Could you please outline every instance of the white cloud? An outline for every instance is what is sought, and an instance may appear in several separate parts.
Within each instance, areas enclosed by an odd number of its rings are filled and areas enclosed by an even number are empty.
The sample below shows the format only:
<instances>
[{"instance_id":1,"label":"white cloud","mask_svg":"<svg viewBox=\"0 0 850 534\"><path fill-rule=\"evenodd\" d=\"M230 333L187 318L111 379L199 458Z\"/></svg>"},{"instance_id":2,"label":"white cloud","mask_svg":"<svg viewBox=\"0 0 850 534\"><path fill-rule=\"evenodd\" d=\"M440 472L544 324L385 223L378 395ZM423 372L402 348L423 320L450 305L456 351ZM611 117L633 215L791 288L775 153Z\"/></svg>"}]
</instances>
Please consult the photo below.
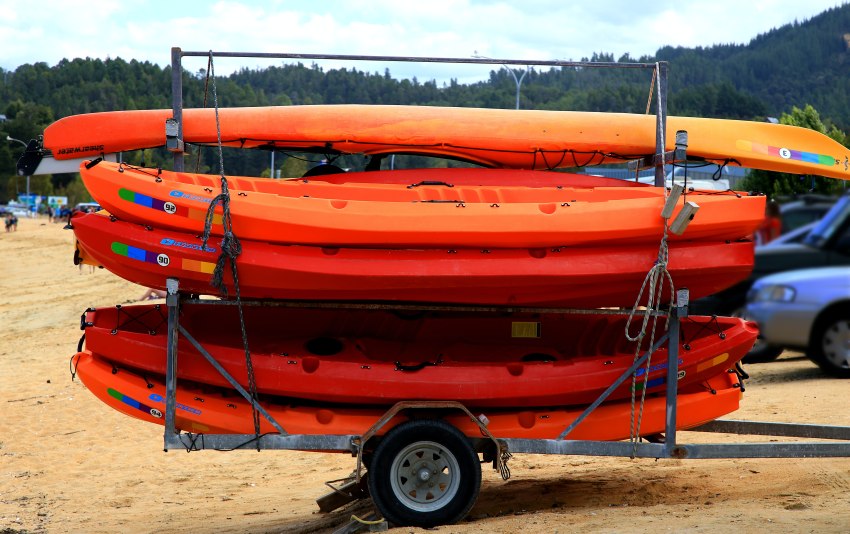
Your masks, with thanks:
<instances>
[{"instance_id":1,"label":"white cloud","mask_svg":"<svg viewBox=\"0 0 850 534\"><path fill-rule=\"evenodd\" d=\"M172 45L195 51L279 52L446 57L470 57L474 52L494 58L578 60L604 51L618 58L628 52L633 58L652 54L663 45L694 47L725 43L746 43L755 36L791 22L805 20L837 4L835 0L757 0L753 3L728 0L696 0L689 2L616 0L612 1L576 0L569 2L546 0L505 1L463 0L431 0L423 2L401 2L397 0L315 0L222 0L212 4L196 0L139 0L131 4L112 0L34 0L26 4L16 0L0 0L0 67L11 70L24 63L43 61L52 65L66 57L120 57L169 65ZM485 77L494 66L461 67L454 65L350 64L346 66L379 73L389 67L394 76L417 76L422 81L430 79ZM220 58L216 63L218 73L226 73L244 66L252 68L281 63L269 60ZM194 71L205 66L203 59L186 59L186 69ZM323 62L325 69L343 65L339 63Z\"/></svg>"}]
</instances>

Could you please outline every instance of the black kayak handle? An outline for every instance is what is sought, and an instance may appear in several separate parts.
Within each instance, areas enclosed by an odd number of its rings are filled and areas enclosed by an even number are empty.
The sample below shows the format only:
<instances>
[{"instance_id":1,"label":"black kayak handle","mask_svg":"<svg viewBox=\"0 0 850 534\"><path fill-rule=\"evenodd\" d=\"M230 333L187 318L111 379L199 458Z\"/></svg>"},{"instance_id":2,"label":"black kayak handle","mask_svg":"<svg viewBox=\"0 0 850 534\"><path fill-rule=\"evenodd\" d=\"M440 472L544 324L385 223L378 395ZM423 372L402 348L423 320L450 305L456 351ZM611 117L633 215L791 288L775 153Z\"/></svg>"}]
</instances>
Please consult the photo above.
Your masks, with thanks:
<instances>
[{"instance_id":1,"label":"black kayak handle","mask_svg":"<svg viewBox=\"0 0 850 534\"><path fill-rule=\"evenodd\" d=\"M425 361L417 364L411 365L405 365L398 361L394 362L396 371L400 371L411 372L419 371L429 366L435 366L439 365L443 363L442 356L443 355L439 355L435 362Z\"/></svg>"},{"instance_id":2,"label":"black kayak handle","mask_svg":"<svg viewBox=\"0 0 850 534\"><path fill-rule=\"evenodd\" d=\"M408 185L407 188L410 189L422 186L437 186L454 187L454 185L443 181L424 180L414 184Z\"/></svg>"}]
</instances>

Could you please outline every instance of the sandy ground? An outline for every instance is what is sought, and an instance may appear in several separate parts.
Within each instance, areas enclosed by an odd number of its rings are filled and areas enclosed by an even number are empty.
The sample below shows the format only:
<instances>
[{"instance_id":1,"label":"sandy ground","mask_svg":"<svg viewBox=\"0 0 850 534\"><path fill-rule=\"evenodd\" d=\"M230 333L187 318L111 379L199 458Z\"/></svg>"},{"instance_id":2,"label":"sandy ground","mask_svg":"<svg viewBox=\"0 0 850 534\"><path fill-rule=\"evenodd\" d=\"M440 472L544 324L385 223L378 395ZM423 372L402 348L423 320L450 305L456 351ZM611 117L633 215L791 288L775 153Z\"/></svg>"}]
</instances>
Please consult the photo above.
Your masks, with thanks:
<instances>
[{"instance_id":1,"label":"sandy ground","mask_svg":"<svg viewBox=\"0 0 850 534\"><path fill-rule=\"evenodd\" d=\"M0 286L0 319L3 340L0 351L0 533L41 532L328 532L346 523L352 512L364 514L372 510L370 501L330 514L319 514L314 500L325 492L324 481L346 477L355 464L347 455L270 451L203 452L162 451L162 428L143 423L107 408L70 377L68 362L78 343L80 314L87 306L107 306L140 298L143 289L102 270L93 273L72 265L72 233L44 220L22 220L16 233L0 233L0 257L5 261ZM434 529L441 532L644 532L648 531L705 532L733 528L737 531L850 532L850 459L666 460L520 455L511 460L513 478L504 483L493 470L485 469L482 492L468 519L460 524ZM850 382L828 378L800 354L786 353L778 362L747 366L752 376L741 408L732 418L850 425ZM680 442L731 441L743 438L681 432Z\"/></svg>"}]
</instances>

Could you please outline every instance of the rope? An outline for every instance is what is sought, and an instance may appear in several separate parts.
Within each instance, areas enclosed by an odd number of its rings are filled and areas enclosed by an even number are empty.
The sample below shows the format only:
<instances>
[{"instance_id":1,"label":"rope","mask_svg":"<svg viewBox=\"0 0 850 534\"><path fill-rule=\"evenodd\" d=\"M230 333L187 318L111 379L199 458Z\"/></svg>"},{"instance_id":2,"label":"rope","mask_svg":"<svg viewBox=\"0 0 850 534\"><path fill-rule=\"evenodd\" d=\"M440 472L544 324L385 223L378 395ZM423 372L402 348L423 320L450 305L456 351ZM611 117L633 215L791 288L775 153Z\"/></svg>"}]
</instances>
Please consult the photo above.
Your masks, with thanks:
<instances>
[{"instance_id":1,"label":"rope","mask_svg":"<svg viewBox=\"0 0 850 534\"><path fill-rule=\"evenodd\" d=\"M626 322L625 329L626 338L630 341L636 342L633 363L639 360L647 330L652 320L648 346L653 347L659 318L652 312L659 308L664 290L664 281L669 282L670 286L671 299L675 292L673 281L667 269L669 259L668 236L669 227L666 219L656 261L645 277L633 307ZM636 456L636 451L645 404L646 394L652 359L651 353L647 358L643 375L643 385L639 407L636 411L637 372L632 375L631 392L630 441L633 445L632 458ZM630 332L633 319L638 315L641 301L648 285L649 288L646 305L642 313L641 327L637 335L632 336ZM658 125L661 139L665 139L664 123ZM666 165L664 149L661 149L661 166ZM669 314L670 306L664 326L665 331L669 324ZM666 187L664 187L664 196L665 204L668 196ZM653 75L653 86L655 81L655 75ZM679 339L671 342L679 343ZM658 90L660 94L660 84Z\"/></svg>"},{"instance_id":2,"label":"rope","mask_svg":"<svg viewBox=\"0 0 850 534\"><path fill-rule=\"evenodd\" d=\"M223 234L221 249L221 253L216 264L211 283L227 297L227 290L224 281L224 271L229 262L234 282L235 295L239 318L243 346L245 353L248 382L248 390L252 399L252 412L258 452L260 448L260 414L256 407L258 400L257 390L255 378L246 330L238 276L237 257L242 253L241 244L232 229L232 219L230 209L230 198L227 179L224 173L224 168L220 121L216 82L214 71L213 54L211 50L209 54L210 77L212 84L213 101L215 111L218 145L218 151L221 186L221 193L212 199L206 213L202 243L202 248L206 249L211 230L216 206L221 203L223 214L222 218Z\"/></svg>"},{"instance_id":3,"label":"rope","mask_svg":"<svg viewBox=\"0 0 850 534\"><path fill-rule=\"evenodd\" d=\"M208 89L210 78L210 72L212 64L212 55L210 55L205 79L204 90L204 94L203 105L202 107L207 108ZM202 155L202 151L200 147L198 149L196 164L195 167L195 172L200 172L201 159Z\"/></svg>"},{"instance_id":4,"label":"rope","mask_svg":"<svg viewBox=\"0 0 850 534\"><path fill-rule=\"evenodd\" d=\"M385 519L369 520L361 518L356 515L352 514L350 520L357 523L370 526L375 525L379 525L385 522Z\"/></svg>"},{"instance_id":5,"label":"rope","mask_svg":"<svg viewBox=\"0 0 850 534\"><path fill-rule=\"evenodd\" d=\"M652 98L655 87L655 84L658 72L658 64L657 62L654 70L653 68L652 74L650 90L649 91L645 114L649 114L650 111Z\"/></svg>"}]
</instances>

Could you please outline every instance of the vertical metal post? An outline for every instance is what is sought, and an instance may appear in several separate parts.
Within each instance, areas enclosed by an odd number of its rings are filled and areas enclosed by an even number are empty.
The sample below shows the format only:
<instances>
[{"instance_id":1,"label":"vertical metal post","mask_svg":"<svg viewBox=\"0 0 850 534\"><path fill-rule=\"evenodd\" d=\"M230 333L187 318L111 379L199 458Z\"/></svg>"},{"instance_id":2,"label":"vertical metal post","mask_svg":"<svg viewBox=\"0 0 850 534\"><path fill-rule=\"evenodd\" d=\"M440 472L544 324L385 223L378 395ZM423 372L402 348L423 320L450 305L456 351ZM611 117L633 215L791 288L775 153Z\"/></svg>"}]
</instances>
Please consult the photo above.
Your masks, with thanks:
<instances>
[{"instance_id":1,"label":"vertical metal post","mask_svg":"<svg viewBox=\"0 0 850 534\"><path fill-rule=\"evenodd\" d=\"M174 170L181 173L184 169L184 155L182 150L183 136L183 124L182 120L183 102L182 71L182 49L174 46L171 50L172 76L172 88L173 102L172 107L173 113L173 117L177 122L178 131L177 136L181 150L173 152L173 156Z\"/></svg>"},{"instance_id":2,"label":"vertical metal post","mask_svg":"<svg viewBox=\"0 0 850 534\"><path fill-rule=\"evenodd\" d=\"M667 102L668 80L667 72L668 68L668 63L663 61L657 63L657 76L658 90L656 136L656 155L660 158L665 152L665 140L667 121ZM655 170L655 186L664 186L666 179L664 166L658 161Z\"/></svg>"},{"instance_id":3,"label":"vertical metal post","mask_svg":"<svg viewBox=\"0 0 850 534\"><path fill-rule=\"evenodd\" d=\"M688 289L681 289L676 292L674 305L671 310L668 345L668 359L666 401L666 417L665 450L669 457L676 447L677 402L678 398L678 367L680 332L680 319L688 316L689 294Z\"/></svg>"},{"instance_id":4,"label":"vertical metal post","mask_svg":"<svg viewBox=\"0 0 850 534\"><path fill-rule=\"evenodd\" d=\"M177 367L179 324L179 281L174 278L168 278L166 282L166 303L168 310L167 364L166 371L166 383L164 444L165 450L169 450L169 444L173 436L177 433L175 423Z\"/></svg>"}]
</instances>

